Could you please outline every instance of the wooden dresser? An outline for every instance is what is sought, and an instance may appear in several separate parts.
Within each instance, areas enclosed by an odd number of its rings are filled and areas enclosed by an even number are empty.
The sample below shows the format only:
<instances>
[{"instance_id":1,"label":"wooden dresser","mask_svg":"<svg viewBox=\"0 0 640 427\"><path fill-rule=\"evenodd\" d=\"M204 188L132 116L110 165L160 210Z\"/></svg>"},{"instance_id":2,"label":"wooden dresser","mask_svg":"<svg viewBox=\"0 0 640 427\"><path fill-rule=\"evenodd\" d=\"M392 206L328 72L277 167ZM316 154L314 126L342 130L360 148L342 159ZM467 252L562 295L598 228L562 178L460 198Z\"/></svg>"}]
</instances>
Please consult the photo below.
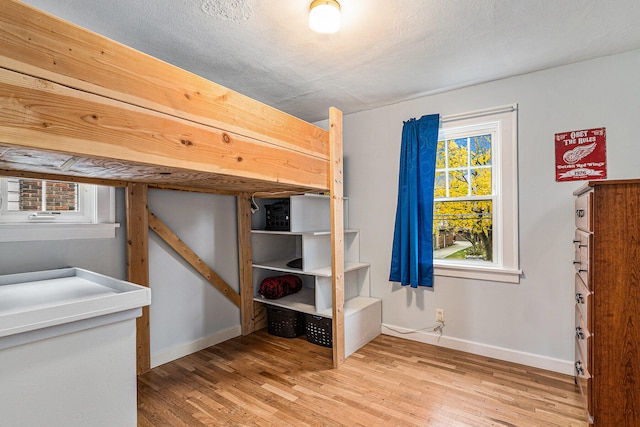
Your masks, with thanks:
<instances>
[{"instance_id":1,"label":"wooden dresser","mask_svg":"<svg viewBox=\"0 0 640 427\"><path fill-rule=\"evenodd\" d=\"M575 199L575 301L575 359L576 382L580 389L589 422L599 426L640 426L640 180L591 181L574 192Z\"/></svg>"}]
</instances>

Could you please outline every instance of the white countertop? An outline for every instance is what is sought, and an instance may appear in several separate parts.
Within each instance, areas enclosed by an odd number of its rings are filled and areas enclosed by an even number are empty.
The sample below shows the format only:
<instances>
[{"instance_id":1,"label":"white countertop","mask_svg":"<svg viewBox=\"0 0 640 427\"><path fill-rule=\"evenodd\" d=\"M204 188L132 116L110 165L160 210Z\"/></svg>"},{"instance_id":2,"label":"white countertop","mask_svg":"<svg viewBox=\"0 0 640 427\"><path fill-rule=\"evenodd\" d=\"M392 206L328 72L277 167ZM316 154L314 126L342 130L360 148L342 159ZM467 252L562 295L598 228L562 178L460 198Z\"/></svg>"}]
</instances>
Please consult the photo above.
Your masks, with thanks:
<instances>
[{"instance_id":1,"label":"white countertop","mask_svg":"<svg viewBox=\"0 0 640 427\"><path fill-rule=\"evenodd\" d=\"M0 276L0 338L22 333L139 308L151 304L151 292L148 288L78 268L70 268Z\"/></svg>"},{"instance_id":2,"label":"white countertop","mask_svg":"<svg viewBox=\"0 0 640 427\"><path fill-rule=\"evenodd\" d=\"M23 283L11 284L0 287L0 316L31 310L35 310L57 304L63 304L80 301L118 293L114 290L79 277L72 277L60 278Z\"/></svg>"}]
</instances>

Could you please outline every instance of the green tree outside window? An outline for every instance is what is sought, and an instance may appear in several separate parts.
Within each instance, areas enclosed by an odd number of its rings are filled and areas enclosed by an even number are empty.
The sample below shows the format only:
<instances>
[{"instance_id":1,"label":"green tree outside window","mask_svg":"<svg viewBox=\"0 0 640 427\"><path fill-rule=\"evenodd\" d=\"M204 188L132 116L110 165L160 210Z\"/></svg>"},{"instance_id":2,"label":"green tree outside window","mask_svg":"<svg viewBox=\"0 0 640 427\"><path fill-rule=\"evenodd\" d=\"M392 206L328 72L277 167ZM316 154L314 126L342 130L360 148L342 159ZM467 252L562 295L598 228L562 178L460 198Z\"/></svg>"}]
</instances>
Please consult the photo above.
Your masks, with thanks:
<instances>
[{"instance_id":1,"label":"green tree outside window","mask_svg":"<svg viewBox=\"0 0 640 427\"><path fill-rule=\"evenodd\" d=\"M464 257L488 261L493 261L493 196L492 171L492 145L491 134L480 135L439 141L436 156L436 168L434 198L434 242L443 242L447 246L447 238L437 239L443 235L461 239L472 244L465 250Z\"/></svg>"}]
</instances>

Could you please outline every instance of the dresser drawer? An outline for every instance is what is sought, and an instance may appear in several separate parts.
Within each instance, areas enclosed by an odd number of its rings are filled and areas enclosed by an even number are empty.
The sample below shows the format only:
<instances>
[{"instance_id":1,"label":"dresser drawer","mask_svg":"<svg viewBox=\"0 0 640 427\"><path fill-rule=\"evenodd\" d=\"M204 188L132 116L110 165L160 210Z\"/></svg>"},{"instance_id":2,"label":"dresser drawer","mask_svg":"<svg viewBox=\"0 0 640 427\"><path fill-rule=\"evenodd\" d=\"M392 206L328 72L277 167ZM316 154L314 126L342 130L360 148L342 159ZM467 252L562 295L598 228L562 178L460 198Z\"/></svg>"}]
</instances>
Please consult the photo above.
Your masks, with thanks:
<instances>
[{"instance_id":1,"label":"dresser drawer","mask_svg":"<svg viewBox=\"0 0 640 427\"><path fill-rule=\"evenodd\" d=\"M592 306L592 294L591 292L584 283L580 275L576 273L575 278L575 286L574 284L575 295L576 309L579 311L585 325L590 332L593 328L591 322L592 318L591 314Z\"/></svg>"},{"instance_id":2,"label":"dresser drawer","mask_svg":"<svg viewBox=\"0 0 640 427\"><path fill-rule=\"evenodd\" d=\"M575 232L573 241L574 245L574 258L573 263L576 271L581 277L584 283L590 288L590 266L592 242L592 234L577 229Z\"/></svg>"},{"instance_id":3,"label":"dresser drawer","mask_svg":"<svg viewBox=\"0 0 640 427\"><path fill-rule=\"evenodd\" d=\"M592 350L591 346L592 342L592 337L589 328L578 307L575 308L575 322L576 360L580 360L585 371L591 372Z\"/></svg>"},{"instance_id":4,"label":"dresser drawer","mask_svg":"<svg viewBox=\"0 0 640 427\"><path fill-rule=\"evenodd\" d=\"M575 370L575 374L577 378L586 378L590 379L591 375L588 366L588 356L584 354L583 349L584 346L581 340L575 339L575 364L574 366Z\"/></svg>"},{"instance_id":5,"label":"dresser drawer","mask_svg":"<svg viewBox=\"0 0 640 427\"><path fill-rule=\"evenodd\" d=\"M585 421L590 424L594 423L593 422L593 416L592 401L590 397L592 394L592 378L578 375L576 373L576 383L579 389L582 405L585 411Z\"/></svg>"},{"instance_id":6,"label":"dresser drawer","mask_svg":"<svg viewBox=\"0 0 640 427\"><path fill-rule=\"evenodd\" d=\"M586 421L592 424L593 420L592 413L593 415L592 398L591 400L592 392L592 378L588 370L584 365L583 356L577 341L576 342L576 350L575 348L576 359L574 367L575 377L575 381L579 389L582 403L586 413Z\"/></svg>"},{"instance_id":7,"label":"dresser drawer","mask_svg":"<svg viewBox=\"0 0 640 427\"><path fill-rule=\"evenodd\" d=\"M591 211L592 201L592 193L593 192L589 191L578 196L575 201L575 224L576 228L586 231L592 231L592 215Z\"/></svg>"},{"instance_id":8,"label":"dresser drawer","mask_svg":"<svg viewBox=\"0 0 640 427\"><path fill-rule=\"evenodd\" d=\"M587 338L580 340L576 338L575 349L575 355L576 365L575 363L576 375L577 377L588 378L592 378L591 374L589 361L589 357L586 353L587 349L587 341L590 342L590 338Z\"/></svg>"}]
</instances>

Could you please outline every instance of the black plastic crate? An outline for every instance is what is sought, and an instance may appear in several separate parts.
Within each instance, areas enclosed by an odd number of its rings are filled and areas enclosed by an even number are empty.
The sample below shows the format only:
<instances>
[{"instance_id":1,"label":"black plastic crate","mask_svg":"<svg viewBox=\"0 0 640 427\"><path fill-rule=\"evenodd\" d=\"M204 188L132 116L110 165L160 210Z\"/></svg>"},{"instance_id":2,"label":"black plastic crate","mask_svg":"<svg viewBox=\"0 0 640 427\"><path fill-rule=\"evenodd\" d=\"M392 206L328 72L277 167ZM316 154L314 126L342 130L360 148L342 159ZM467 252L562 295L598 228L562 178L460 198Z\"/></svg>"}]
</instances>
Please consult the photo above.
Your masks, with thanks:
<instances>
[{"instance_id":1,"label":"black plastic crate","mask_svg":"<svg viewBox=\"0 0 640 427\"><path fill-rule=\"evenodd\" d=\"M266 224L265 230L276 231L289 231L290 227L290 205L289 200L285 200L265 206Z\"/></svg>"},{"instance_id":2,"label":"black plastic crate","mask_svg":"<svg viewBox=\"0 0 640 427\"><path fill-rule=\"evenodd\" d=\"M267 324L269 334L287 338L294 338L304 334L306 330L305 314L299 312L270 305L267 304Z\"/></svg>"},{"instance_id":3,"label":"black plastic crate","mask_svg":"<svg viewBox=\"0 0 640 427\"><path fill-rule=\"evenodd\" d=\"M332 347L332 319L320 316L306 314L306 332L307 340L312 343L326 347Z\"/></svg>"}]
</instances>

